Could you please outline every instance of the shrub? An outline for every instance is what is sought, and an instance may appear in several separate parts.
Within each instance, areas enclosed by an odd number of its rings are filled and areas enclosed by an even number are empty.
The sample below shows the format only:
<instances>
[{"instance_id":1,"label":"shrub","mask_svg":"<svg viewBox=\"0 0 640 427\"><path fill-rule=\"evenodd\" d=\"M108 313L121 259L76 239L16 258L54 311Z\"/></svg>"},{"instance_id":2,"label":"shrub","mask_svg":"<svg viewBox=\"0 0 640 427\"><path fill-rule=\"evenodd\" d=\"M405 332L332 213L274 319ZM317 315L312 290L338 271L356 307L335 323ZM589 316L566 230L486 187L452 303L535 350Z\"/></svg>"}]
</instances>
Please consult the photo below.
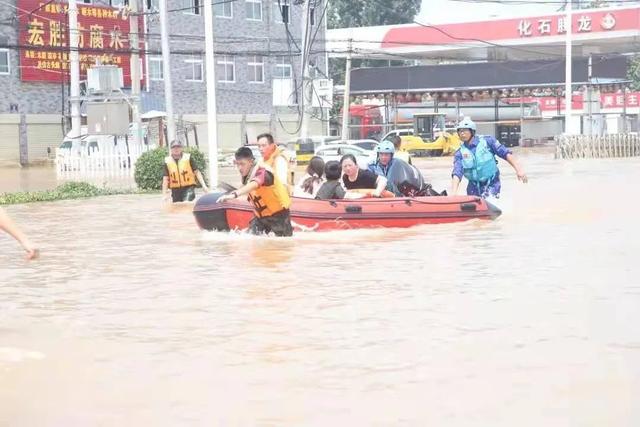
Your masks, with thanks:
<instances>
[{"instance_id":1,"label":"shrub","mask_svg":"<svg viewBox=\"0 0 640 427\"><path fill-rule=\"evenodd\" d=\"M164 160L168 153L166 147L160 147L142 154L135 164L135 169L134 178L138 187L143 190L156 190L161 189L164 172ZM203 153L195 147L186 147L183 152L190 153L196 167L203 175L206 182L206 161Z\"/></svg>"},{"instance_id":2,"label":"shrub","mask_svg":"<svg viewBox=\"0 0 640 427\"><path fill-rule=\"evenodd\" d=\"M35 202L53 201L71 199L75 199L98 196L122 194L129 194L134 193L130 190L124 189L119 189L99 188L88 183L84 182L69 182L59 186L52 190L29 192L8 193L0 194L0 205L7 204L13 204Z\"/></svg>"}]
</instances>

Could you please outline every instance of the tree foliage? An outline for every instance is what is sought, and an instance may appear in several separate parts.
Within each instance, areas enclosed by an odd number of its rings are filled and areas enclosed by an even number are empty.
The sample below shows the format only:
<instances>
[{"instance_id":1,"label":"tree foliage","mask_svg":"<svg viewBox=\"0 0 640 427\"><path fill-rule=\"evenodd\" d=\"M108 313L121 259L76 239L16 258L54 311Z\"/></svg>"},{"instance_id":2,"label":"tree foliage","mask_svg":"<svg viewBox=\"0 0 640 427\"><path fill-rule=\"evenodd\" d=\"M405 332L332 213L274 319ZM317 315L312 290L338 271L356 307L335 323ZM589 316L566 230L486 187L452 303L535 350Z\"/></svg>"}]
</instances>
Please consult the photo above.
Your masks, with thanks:
<instances>
[{"instance_id":1,"label":"tree foliage","mask_svg":"<svg viewBox=\"0 0 640 427\"><path fill-rule=\"evenodd\" d=\"M164 160L168 153L166 148L161 147L150 151L143 153L137 161L135 167L134 179L138 187L143 190L156 190L161 189L164 171ZM195 165L202 173L206 182L206 172L207 164L203 153L194 147L187 147L184 152L190 153Z\"/></svg>"},{"instance_id":2,"label":"tree foliage","mask_svg":"<svg viewBox=\"0 0 640 427\"><path fill-rule=\"evenodd\" d=\"M415 16L420 10L422 0L333 0L329 3L328 18L328 28L342 28L383 25L402 24L413 22Z\"/></svg>"},{"instance_id":3,"label":"tree foliage","mask_svg":"<svg viewBox=\"0 0 640 427\"><path fill-rule=\"evenodd\" d=\"M640 90L640 56L636 55L629 62L627 72L627 76L630 81L631 79L631 89L635 91Z\"/></svg>"},{"instance_id":4,"label":"tree foliage","mask_svg":"<svg viewBox=\"0 0 640 427\"><path fill-rule=\"evenodd\" d=\"M419 12L422 0L333 0L329 3L328 18L328 28L340 28L387 25L412 23ZM329 73L335 84L344 84L345 59L339 58L332 58L329 63ZM405 61L395 61L360 59L353 59L351 68L405 65Z\"/></svg>"}]
</instances>

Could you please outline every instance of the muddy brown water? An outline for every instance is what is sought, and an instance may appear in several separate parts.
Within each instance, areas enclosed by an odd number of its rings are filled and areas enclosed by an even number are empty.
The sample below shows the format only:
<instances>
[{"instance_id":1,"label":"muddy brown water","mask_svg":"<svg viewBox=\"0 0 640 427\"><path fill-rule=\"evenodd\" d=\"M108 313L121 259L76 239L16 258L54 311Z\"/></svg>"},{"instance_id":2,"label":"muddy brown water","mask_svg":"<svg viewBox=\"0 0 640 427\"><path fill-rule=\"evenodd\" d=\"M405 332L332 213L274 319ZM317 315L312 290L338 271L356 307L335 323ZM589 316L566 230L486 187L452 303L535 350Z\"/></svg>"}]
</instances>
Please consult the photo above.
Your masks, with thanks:
<instances>
[{"instance_id":1,"label":"muddy brown water","mask_svg":"<svg viewBox=\"0 0 640 427\"><path fill-rule=\"evenodd\" d=\"M43 257L35 262L23 261L17 243L0 235L0 425L23 426L149 425L300 426L354 425L539 426L637 426L640 422L640 290L638 203L635 183L640 179L640 159L557 161L544 152L522 156L532 182L522 186L504 163L503 215L497 220L426 226L403 230L368 230L297 234L291 240L199 231L188 208L166 208L155 195L111 197L5 207L41 247ZM448 185L449 159L428 159L419 164L438 188Z\"/></svg>"}]
</instances>

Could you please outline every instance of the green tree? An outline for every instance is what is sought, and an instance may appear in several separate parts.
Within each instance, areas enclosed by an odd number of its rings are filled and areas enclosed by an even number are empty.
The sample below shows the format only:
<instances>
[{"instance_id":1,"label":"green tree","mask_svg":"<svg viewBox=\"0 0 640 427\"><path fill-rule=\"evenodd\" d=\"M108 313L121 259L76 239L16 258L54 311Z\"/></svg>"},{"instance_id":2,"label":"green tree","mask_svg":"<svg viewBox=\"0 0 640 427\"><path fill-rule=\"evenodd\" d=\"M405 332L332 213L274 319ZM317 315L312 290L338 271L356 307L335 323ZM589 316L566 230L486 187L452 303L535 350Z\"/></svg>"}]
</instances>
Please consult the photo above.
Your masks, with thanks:
<instances>
[{"instance_id":1,"label":"green tree","mask_svg":"<svg viewBox=\"0 0 640 427\"><path fill-rule=\"evenodd\" d=\"M421 0L331 0L329 4L327 24L329 28L343 28L413 23L415 17L420 10ZM329 75L334 80L334 84L344 84L346 59L334 58L329 60ZM353 59L352 68L406 65L406 61L399 60L387 61L389 60Z\"/></svg>"},{"instance_id":2,"label":"green tree","mask_svg":"<svg viewBox=\"0 0 640 427\"><path fill-rule=\"evenodd\" d=\"M402 24L413 22L415 16L420 10L421 0L331 0L329 4L328 17L328 24L329 28L342 28L368 26Z\"/></svg>"},{"instance_id":3,"label":"green tree","mask_svg":"<svg viewBox=\"0 0 640 427\"><path fill-rule=\"evenodd\" d=\"M627 76L630 81L631 79L631 89L635 91L640 90L640 56L636 55L629 62L627 72Z\"/></svg>"}]
</instances>

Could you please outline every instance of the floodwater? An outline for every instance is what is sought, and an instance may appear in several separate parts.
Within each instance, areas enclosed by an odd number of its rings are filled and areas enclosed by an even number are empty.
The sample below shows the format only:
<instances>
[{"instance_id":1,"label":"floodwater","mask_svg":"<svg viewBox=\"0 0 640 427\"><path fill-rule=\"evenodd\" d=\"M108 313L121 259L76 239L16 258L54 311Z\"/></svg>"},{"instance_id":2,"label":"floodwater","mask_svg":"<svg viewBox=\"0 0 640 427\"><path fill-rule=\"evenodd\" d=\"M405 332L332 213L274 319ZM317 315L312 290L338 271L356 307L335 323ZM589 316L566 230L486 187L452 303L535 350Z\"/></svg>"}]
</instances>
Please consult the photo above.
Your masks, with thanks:
<instances>
[{"instance_id":1,"label":"floodwater","mask_svg":"<svg viewBox=\"0 0 640 427\"><path fill-rule=\"evenodd\" d=\"M638 426L640 422L640 278L636 183L640 178L640 159L558 161L541 152L521 157L531 179L527 186L516 182L513 172L504 163L503 216L496 220L425 226L411 229L303 233L284 239L198 231L189 210L163 207L158 196L122 196L6 207L42 249L41 260L25 262L16 243L0 235L0 425L23 426L200 426L355 426ZM420 164L439 189L448 183L449 159L429 159Z\"/></svg>"}]
</instances>

